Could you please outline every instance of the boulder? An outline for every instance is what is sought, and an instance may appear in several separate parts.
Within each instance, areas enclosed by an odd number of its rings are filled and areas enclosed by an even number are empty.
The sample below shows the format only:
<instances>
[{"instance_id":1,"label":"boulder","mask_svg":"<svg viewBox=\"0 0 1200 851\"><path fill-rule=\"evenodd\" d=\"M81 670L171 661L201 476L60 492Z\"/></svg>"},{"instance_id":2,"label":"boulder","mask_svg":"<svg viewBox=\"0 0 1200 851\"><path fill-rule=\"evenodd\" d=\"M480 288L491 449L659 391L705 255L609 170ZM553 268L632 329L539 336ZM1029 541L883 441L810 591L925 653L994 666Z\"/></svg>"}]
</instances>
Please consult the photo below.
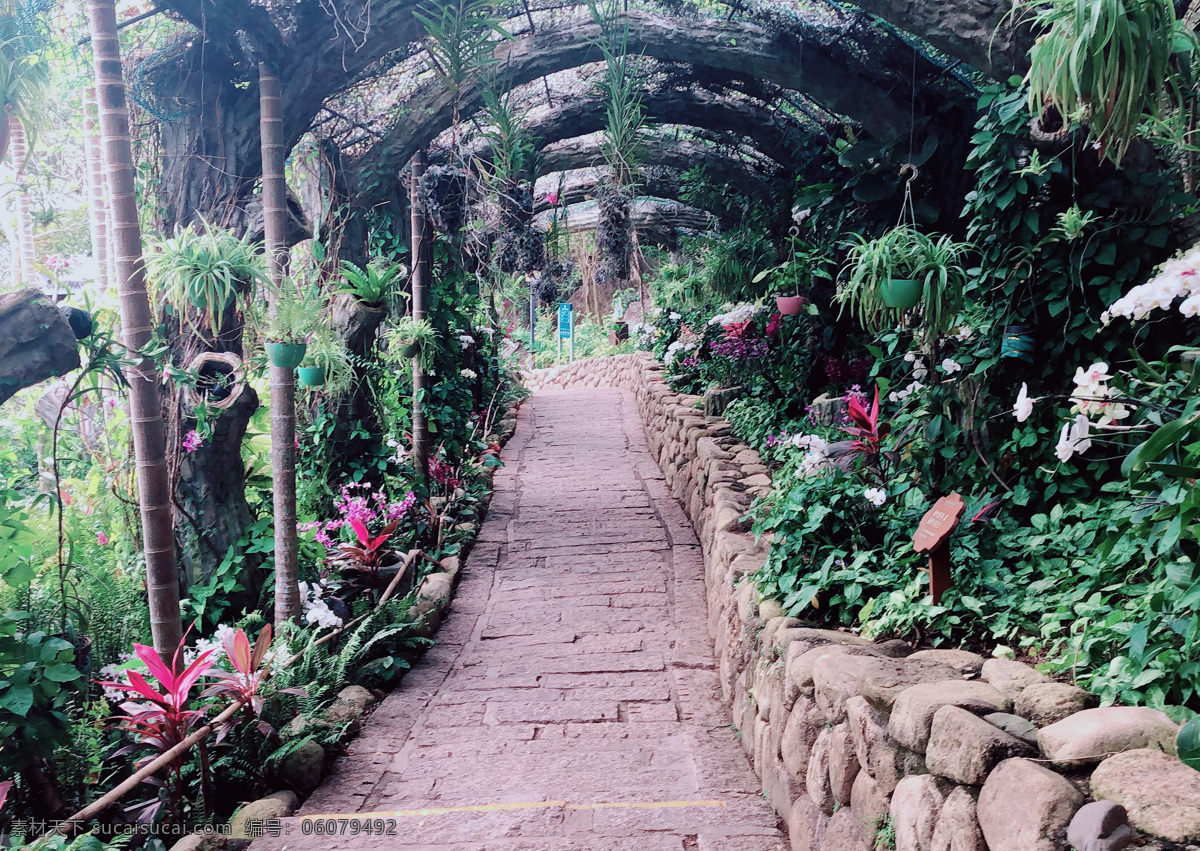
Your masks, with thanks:
<instances>
[{"instance_id":1,"label":"boulder","mask_svg":"<svg viewBox=\"0 0 1200 851\"><path fill-rule=\"evenodd\" d=\"M975 795L965 787L956 786L948 794L938 816L932 837L930 851L988 851L979 823L977 813L977 803Z\"/></svg>"},{"instance_id":2,"label":"boulder","mask_svg":"<svg viewBox=\"0 0 1200 851\"><path fill-rule=\"evenodd\" d=\"M882 793L886 796L891 794L902 777L927 773L923 757L899 746L888 735L888 714L869 703L866 699L860 696L847 700L847 723L860 765L876 780Z\"/></svg>"},{"instance_id":3,"label":"boulder","mask_svg":"<svg viewBox=\"0 0 1200 851\"><path fill-rule=\"evenodd\" d=\"M1030 684L1014 699L1014 712L1040 727L1049 726L1083 710L1096 707L1099 701L1098 696L1072 685L1054 682Z\"/></svg>"},{"instance_id":4,"label":"boulder","mask_svg":"<svg viewBox=\"0 0 1200 851\"><path fill-rule=\"evenodd\" d=\"M816 660L813 666L814 695L830 723L837 724L845 720L845 700L860 694L882 708L889 708L902 691L915 684L953 679L957 674L953 669L933 662L913 662L907 659L881 658L870 656L843 657L827 655Z\"/></svg>"},{"instance_id":5,"label":"boulder","mask_svg":"<svg viewBox=\"0 0 1200 851\"><path fill-rule=\"evenodd\" d=\"M945 799L945 784L930 775L904 777L896 787L891 799L890 812L893 827L895 831L895 851L930 851L935 825Z\"/></svg>"},{"instance_id":6,"label":"boulder","mask_svg":"<svg viewBox=\"0 0 1200 851\"><path fill-rule=\"evenodd\" d=\"M228 844L227 839L223 833L215 832L190 833L171 845L170 851L224 851Z\"/></svg>"},{"instance_id":7,"label":"boulder","mask_svg":"<svg viewBox=\"0 0 1200 851\"><path fill-rule=\"evenodd\" d=\"M986 661L982 668L982 678L1013 701L1028 686L1038 683L1050 683L1051 679L1028 665L1007 659L994 658Z\"/></svg>"},{"instance_id":8,"label":"boulder","mask_svg":"<svg viewBox=\"0 0 1200 851\"><path fill-rule=\"evenodd\" d=\"M856 777L852 788L850 808L859 823L871 829L877 829L884 824L889 815L890 803L889 797L883 793L878 784L866 771L860 771Z\"/></svg>"},{"instance_id":9,"label":"boulder","mask_svg":"<svg viewBox=\"0 0 1200 851\"><path fill-rule=\"evenodd\" d=\"M361 722L366 712L375 702L375 696L364 687L357 685L351 685L342 689L331 706L325 711L324 716L327 721L337 725L347 725L349 732L356 732L361 726Z\"/></svg>"},{"instance_id":10,"label":"boulder","mask_svg":"<svg viewBox=\"0 0 1200 851\"><path fill-rule=\"evenodd\" d=\"M1062 851L1068 826L1074 815L1084 802L1084 796L1064 777L1030 760L1015 758L1001 763L988 777L981 790L977 808L979 824L990 851Z\"/></svg>"},{"instance_id":11,"label":"boulder","mask_svg":"<svg viewBox=\"0 0 1200 851\"><path fill-rule=\"evenodd\" d=\"M851 801L851 793L854 780L860 770L860 766L853 741L846 722L834 727L831 732L829 759L830 788L834 799L839 805L848 805Z\"/></svg>"},{"instance_id":12,"label":"boulder","mask_svg":"<svg viewBox=\"0 0 1200 851\"><path fill-rule=\"evenodd\" d=\"M985 660L979 654L957 649L947 649L938 648L918 651L911 654L908 659L912 661L924 661L937 663L952 668L965 678L974 678L979 676Z\"/></svg>"},{"instance_id":13,"label":"boulder","mask_svg":"<svg viewBox=\"0 0 1200 851\"><path fill-rule=\"evenodd\" d=\"M789 647L786 670L788 679L799 694L814 697L814 667L818 660L830 655L845 656L875 656L873 649L867 646L847 644L827 644L805 649L806 643L794 640Z\"/></svg>"},{"instance_id":14,"label":"boulder","mask_svg":"<svg viewBox=\"0 0 1200 851\"><path fill-rule=\"evenodd\" d=\"M832 815L836 804L831 787L829 767L832 738L832 731L826 727L820 733L813 746L806 772L806 789L810 798L825 815Z\"/></svg>"},{"instance_id":15,"label":"boulder","mask_svg":"<svg viewBox=\"0 0 1200 851\"><path fill-rule=\"evenodd\" d=\"M780 746L782 759L785 767L802 784L805 780L807 769L813 746L825 725L824 718L813 699L805 697L799 697L793 706L786 723Z\"/></svg>"},{"instance_id":16,"label":"boulder","mask_svg":"<svg viewBox=\"0 0 1200 851\"><path fill-rule=\"evenodd\" d=\"M323 747L311 738L306 740L295 749L288 753L281 762L278 773L281 782L302 797L306 797L312 793L320 783L324 775L326 754Z\"/></svg>"},{"instance_id":17,"label":"boulder","mask_svg":"<svg viewBox=\"0 0 1200 851\"><path fill-rule=\"evenodd\" d=\"M1081 711L1040 730L1038 736L1039 744L1045 756L1057 766L1065 768L1076 768L1097 764L1106 756L1127 751L1149 748L1175 755L1176 751L1175 739L1178 733L1178 726L1162 712L1145 707L1110 706Z\"/></svg>"},{"instance_id":18,"label":"boulder","mask_svg":"<svg viewBox=\"0 0 1200 851\"><path fill-rule=\"evenodd\" d=\"M982 715L983 719L994 726L1034 747L1038 747L1037 736L1038 728L1030 721L1015 714L998 712Z\"/></svg>"},{"instance_id":19,"label":"boulder","mask_svg":"<svg viewBox=\"0 0 1200 851\"><path fill-rule=\"evenodd\" d=\"M981 718L959 707L946 705L938 709L934 716L926 752L926 764L931 773L968 785L982 785L993 768L1005 759L1020 756L1035 756L1036 752L1029 744L1008 734Z\"/></svg>"},{"instance_id":20,"label":"boulder","mask_svg":"<svg viewBox=\"0 0 1200 851\"><path fill-rule=\"evenodd\" d=\"M841 808L830 819L820 845L820 851L873 851L874 837L853 815L849 808Z\"/></svg>"},{"instance_id":21,"label":"boulder","mask_svg":"<svg viewBox=\"0 0 1200 851\"><path fill-rule=\"evenodd\" d=\"M891 737L899 744L917 753L925 753L934 714L943 706L957 706L979 715L995 712L1007 712L1011 707L1011 700L987 683L960 680L915 685L901 692L894 705L889 720L888 730Z\"/></svg>"},{"instance_id":22,"label":"boulder","mask_svg":"<svg viewBox=\"0 0 1200 851\"><path fill-rule=\"evenodd\" d=\"M1146 833L1181 844L1200 842L1200 772L1159 750L1139 748L1103 760L1091 776L1091 789L1095 799L1116 802L1126 810L1130 824Z\"/></svg>"},{"instance_id":23,"label":"boulder","mask_svg":"<svg viewBox=\"0 0 1200 851\"><path fill-rule=\"evenodd\" d=\"M293 791L281 791L246 804L235 813L231 820L228 839L253 839L258 837L247 832L247 822L280 819L291 816L299 806L299 799Z\"/></svg>"},{"instance_id":24,"label":"boulder","mask_svg":"<svg viewBox=\"0 0 1200 851\"><path fill-rule=\"evenodd\" d=\"M1135 835L1128 825L1128 816L1124 808L1113 801L1099 800L1084 805L1076 814L1069 825L1067 837L1070 844L1075 851L1118 851L1130 845Z\"/></svg>"},{"instance_id":25,"label":"boulder","mask_svg":"<svg viewBox=\"0 0 1200 851\"><path fill-rule=\"evenodd\" d=\"M821 841L825 834L829 819L808 795L802 795L795 802L787 819L790 843L792 851L819 851Z\"/></svg>"}]
</instances>

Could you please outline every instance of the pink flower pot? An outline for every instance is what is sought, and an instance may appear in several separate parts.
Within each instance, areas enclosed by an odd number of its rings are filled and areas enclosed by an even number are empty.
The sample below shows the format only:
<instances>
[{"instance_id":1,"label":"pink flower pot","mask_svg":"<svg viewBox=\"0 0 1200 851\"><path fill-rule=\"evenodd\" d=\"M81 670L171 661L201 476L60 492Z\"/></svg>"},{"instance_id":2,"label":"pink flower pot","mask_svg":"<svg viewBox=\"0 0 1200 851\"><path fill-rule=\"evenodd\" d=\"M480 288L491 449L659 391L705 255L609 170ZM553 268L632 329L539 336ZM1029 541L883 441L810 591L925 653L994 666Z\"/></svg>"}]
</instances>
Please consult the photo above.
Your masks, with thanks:
<instances>
[{"instance_id":1,"label":"pink flower pot","mask_svg":"<svg viewBox=\"0 0 1200 851\"><path fill-rule=\"evenodd\" d=\"M792 316L800 314L804 306L808 301L807 297L799 296L776 296L775 299L778 311L782 314Z\"/></svg>"}]
</instances>

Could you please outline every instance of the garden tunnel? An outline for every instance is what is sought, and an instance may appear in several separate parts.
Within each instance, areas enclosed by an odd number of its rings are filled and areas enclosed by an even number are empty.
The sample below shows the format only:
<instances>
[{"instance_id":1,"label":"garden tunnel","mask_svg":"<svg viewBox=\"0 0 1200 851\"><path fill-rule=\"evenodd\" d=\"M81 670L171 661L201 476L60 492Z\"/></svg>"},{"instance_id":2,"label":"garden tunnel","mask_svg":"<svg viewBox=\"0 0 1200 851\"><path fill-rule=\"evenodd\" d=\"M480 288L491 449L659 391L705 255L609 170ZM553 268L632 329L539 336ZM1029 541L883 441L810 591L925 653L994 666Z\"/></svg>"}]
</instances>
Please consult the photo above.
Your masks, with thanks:
<instances>
[{"instance_id":1,"label":"garden tunnel","mask_svg":"<svg viewBox=\"0 0 1200 851\"><path fill-rule=\"evenodd\" d=\"M0 240L23 287L0 298L0 838L73 813L110 829L192 831L225 822L257 851L358 847L361 832L396 847L785 851L1058 851L1101 847L1200 848L1200 488L1199 216L1200 0L1053 0L1015 7L1006 0L717 0L162 0L148 7L89 0L86 28L50 0L13 0L16 16L0 8L0 60L15 78L0 131ZM192 834L171 851L231 851L223 838ZM1097 19L1128 38L1086 51ZM47 838L51 851L130 851Z\"/></svg>"}]
</instances>

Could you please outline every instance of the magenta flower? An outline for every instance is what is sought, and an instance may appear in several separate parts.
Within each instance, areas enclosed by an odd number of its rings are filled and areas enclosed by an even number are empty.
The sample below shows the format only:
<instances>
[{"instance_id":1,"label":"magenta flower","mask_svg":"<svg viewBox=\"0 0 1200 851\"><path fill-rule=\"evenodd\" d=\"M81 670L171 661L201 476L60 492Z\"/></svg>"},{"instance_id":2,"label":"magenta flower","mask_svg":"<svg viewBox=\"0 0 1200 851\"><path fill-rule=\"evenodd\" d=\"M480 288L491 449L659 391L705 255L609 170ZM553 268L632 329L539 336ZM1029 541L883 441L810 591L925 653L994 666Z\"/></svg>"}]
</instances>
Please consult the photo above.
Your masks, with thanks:
<instances>
[{"instance_id":1,"label":"magenta flower","mask_svg":"<svg viewBox=\"0 0 1200 851\"><path fill-rule=\"evenodd\" d=\"M104 546L109 544L110 540L106 534L102 531L97 533L97 540L100 545Z\"/></svg>"},{"instance_id":2,"label":"magenta flower","mask_svg":"<svg viewBox=\"0 0 1200 851\"><path fill-rule=\"evenodd\" d=\"M557 206L559 199L559 195L555 192L551 192L546 195L546 202L552 206Z\"/></svg>"},{"instance_id":3,"label":"magenta flower","mask_svg":"<svg viewBox=\"0 0 1200 851\"><path fill-rule=\"evenodd\" d=\"M194 428L186 434L182 446L185 453L190 454L199 449L203 444L203 440Z\"/></svg>"}]
</instances>

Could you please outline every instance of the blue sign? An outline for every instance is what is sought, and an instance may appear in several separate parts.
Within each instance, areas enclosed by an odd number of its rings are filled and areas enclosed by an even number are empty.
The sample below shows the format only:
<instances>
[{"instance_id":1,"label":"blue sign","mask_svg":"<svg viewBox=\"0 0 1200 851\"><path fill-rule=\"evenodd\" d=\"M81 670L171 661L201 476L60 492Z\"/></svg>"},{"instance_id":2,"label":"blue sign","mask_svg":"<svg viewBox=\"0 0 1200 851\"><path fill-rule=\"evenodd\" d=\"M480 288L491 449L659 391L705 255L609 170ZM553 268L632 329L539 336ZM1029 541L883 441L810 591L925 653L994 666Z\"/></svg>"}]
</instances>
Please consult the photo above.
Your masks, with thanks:
<instances>
[{"instance_id":1,"label":"blue sign","mask_svg":"<svg viewBox=\"0 0 1200 851\"><path fill-rule=\"evenodd\" d=\"M561 303L558 307L558 333L559 339L570 339L572 336L572 314L573 306L569 303Z\"/></svg>"}]
</instances>

